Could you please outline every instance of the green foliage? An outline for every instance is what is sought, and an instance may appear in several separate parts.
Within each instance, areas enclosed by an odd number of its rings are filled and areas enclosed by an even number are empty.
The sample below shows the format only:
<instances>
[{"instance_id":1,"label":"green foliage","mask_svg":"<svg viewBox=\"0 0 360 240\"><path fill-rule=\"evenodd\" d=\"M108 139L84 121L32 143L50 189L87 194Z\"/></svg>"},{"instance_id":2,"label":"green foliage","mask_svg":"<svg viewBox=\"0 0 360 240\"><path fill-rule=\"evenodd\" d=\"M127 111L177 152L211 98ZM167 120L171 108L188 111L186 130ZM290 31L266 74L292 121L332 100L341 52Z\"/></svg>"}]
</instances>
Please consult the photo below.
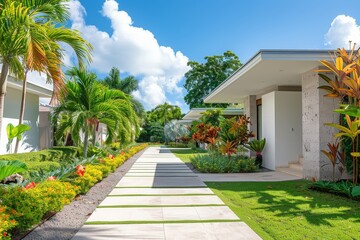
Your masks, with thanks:
<instances>
[{"instance_id":1,"label":"green foliage","mask_svg":"<svg viewBox=\"0 0 360 240\"><path fill-rule=\"evenodd\" d=\"M262 166L262 160L263 162L262 156L262 152L264 148L266 143L266 139L265 138L260 140L255 139L251 141L247 144L244 145L244 147L256 153L256 155L255 164L260 167Z\"/></svg>"},{"instance_id":2,"label":"green foliage","mask_svg":"<svg viewBox=\"0 0 360 240\"><path fill-rule=\"evenodd\" d=\"M8 140L7 149L9 151L11 151L11 145L12 143L14 138L17 138L17 140L21 140L23 135L26 131L30 130L31 128L30 126L25 124L21 124L15 127L14 126L13 124L9 123L6 128ZM16 149L15 152L17 151Z\"/></svg>"},{"instance_id":3,"label":"green foliage","mask_svg":"<svg viewBox=\"0 0 360 240\"><path fill-rule=\"evenodd\" d=\"M8 140L11 141L15 138L21 140L22 138L23 133L31 129L31 127L30 126L25 124L21 124L17 126L12 125L14 124L9 123L6 128Z\"/></svg>"},{"instance_id":4,"label":"green foliage","mask_svg":"<svg viewBox=\"0 0 360 240\"><path fill-rule=\"evenodd\" d=\"M212 110L207 110L203 113L202 114L201 119L200 117L200 122L202 122L208 125L215 126L219 126L222 120L223 122L224 118L222 115L222 109L214 109Z\"/></svg>"},{"instance_id":5,"label":"green foliage","mask_svg":"<svg viewBox=\"0 0 360 240\"><path fill-rule=\"evenodd\" d=\"M0 160L10 160L8 161L19 160L25 163L32 162L51 161L56 162L60 162L64 160L76 157L78 157L78 152L77 148L73 147L54 147L54 148L43 150L37 152L33 152L14 154L0 155Z\"/></svg>"},{"instance_id":6,"label":"green foliage","mask_svg":"<svg viewBox=\"0 0 360 240\"><path fill-rule=\"evenodd\" d=\"M308 188L331 193L349 197L350 198L358 198L359 201L360 199L360 186L355 185L351 182L347 181L331 182L333 181L317 181L310 184Z\"/></svg>"},{"instance_id":7,"label":"green foliage","mask_svg":"<svg viewBox=\"0 0 360 240\"><path fill-rule=\"evenodd\" d=\"M14 161L0 161L0 181L11 175L16 173L20 173L27 170L27 165L17 160Z\"/></svg>"},{"instance_id":8,"label":"green foliage","mask_svg":"<svg viewBox=\"0 0 360 240\"><path fill-rule=\"evenodd\" d=\"M86 157L88 148L89 133L93 134L93 145L95 145L95 137L96 129L100 123L104 124L107 129L107 144L116 139L123 143L129 143L133 141L135 137L139 132L139 122L129 96L121 91L107 88L101 84L97 82L96 75L81 69L71 68L67 73L71 79L66 84L65 88L61 93L59 106L54 109L54 113L52 119L53 124L57 126L55 137L59 141L70 132L72 138L77 145L81 144L80 134L82 131L85 135L83 139L84 156Z\"/></svg>"},{"instance_id":9,"label":"green foliage","mask_svg":"<svg viewBox=\"0 0 360 240\"><path fill-rule=\"evenodd\" d=\"M159 123L164 126L170 121L176 119L178 120L181 119L182 115L180 107L166 103L165 103L155 107L155 108L147 113L147 121L151 122L155 122Z\"/></svg>"},{"instance_id":10,"label":"green foliage","mask_svg":"<svg viewBox=\"0 0 360 240\"><path fill-rule=\"evenodd\" d=\"M200 63L193 61L189 61L188 65L191 69L185 74L186 82L184 86L188 93L185 97L185 101L189 106L190 108L211 107L209 106L218 107L226 107L228 104L206 104L203 102L203 98L218 86L226 79L232 74L242 65L237 57L234 53L230 51L226 51L223 55L207 56L205 57L206 63Z\"/></svg>"},{"instance_id":11,"label":"green foliage","mask_svg":"<svg viewBox=\"0 0 360 240\"><path fill-rule=\"evenodd\" d=\"M25 230L40 222L45 214L61 210L64 205L69 204L74 197L75 197L77 188L68 183L56 181L46 181L36 185L36 187L27 190L21 187L15 187L2 189L2 203L18 212L20 216L15 216L15 219L18 223L17 229L21 230Z\"/></svg>"},{"instance_id":12,"label":"green foliage","mask_svg":"<svg viewBox=\"0 0 360 240\"><path fill-rule=\"evenodd\" d=\"M217 156L214 158L208 155L198 155L192 158L191 157L191 162L195 168L199 171L203 173L232 173L249 172L253 172L258 169L253 158L249 158L245 156L237 157L232 157L229 161L228 157L222 156Z\"/></svg>"}]
</instances>

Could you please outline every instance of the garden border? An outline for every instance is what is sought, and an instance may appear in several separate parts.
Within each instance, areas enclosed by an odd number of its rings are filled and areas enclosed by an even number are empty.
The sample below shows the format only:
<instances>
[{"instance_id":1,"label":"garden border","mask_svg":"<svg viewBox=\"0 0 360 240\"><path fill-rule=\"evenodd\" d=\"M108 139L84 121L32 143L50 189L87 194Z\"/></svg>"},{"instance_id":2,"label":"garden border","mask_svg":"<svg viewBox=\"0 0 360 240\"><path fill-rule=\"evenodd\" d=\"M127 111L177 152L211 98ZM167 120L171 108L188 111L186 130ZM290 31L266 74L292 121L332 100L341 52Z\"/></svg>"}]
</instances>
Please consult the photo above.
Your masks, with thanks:
<instances>
[{"instance_id":1,"label":"garden border","mask_svg":"<svg viewBox=\"0 0 360 240\"><path fill-rule=\"evenodd\" d=\"M127 160L112 173L101 181L96 184L85 194L77 197L68 205L67 205L60 211L43 223L39 225L31 231L25 236L14 236L14 239L37 240L54 240L71 239L84 224L91 214L122 178L135 162L148 147L146 147Z\"/></svg>"}]
</instances>

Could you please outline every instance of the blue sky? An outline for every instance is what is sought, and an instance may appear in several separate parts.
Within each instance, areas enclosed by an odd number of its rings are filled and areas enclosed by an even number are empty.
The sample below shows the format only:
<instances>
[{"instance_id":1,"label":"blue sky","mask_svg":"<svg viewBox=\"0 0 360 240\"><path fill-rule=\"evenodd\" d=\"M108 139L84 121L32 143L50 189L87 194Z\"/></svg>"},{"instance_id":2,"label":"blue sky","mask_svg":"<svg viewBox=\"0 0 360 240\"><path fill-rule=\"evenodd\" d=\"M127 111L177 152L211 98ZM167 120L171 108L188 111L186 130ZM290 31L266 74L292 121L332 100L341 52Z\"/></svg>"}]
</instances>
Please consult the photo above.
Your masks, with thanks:
<instances>
[{"instance_id":1,"label":"blue sky","mask_svg":"<svg viewBox=\"0 0 360 240\"><path fill-rule=\"evenodd\" d=\"M151 108L156 104L165 101L181 105L184 112L188 109L182 98L186 92L182 89L183 81L181 75L188 70L184 64L185 59L197 61L203 61L204 56L220 54L229 49L237 54L243 63L260 49L323 49L338 47L350 38L360 43L360 33L358 25L350 20L360 20L360 1L351 0L335 1L329 0L273 1L259 0L251 1L229 0L180 0L176 1L164 0L108 0L106 4L101 0L93 1L73 0L71 6L72 11L73 27L85 32L85 36L94 46L95 58L92 68L103 77L112 63L121 69L124 76L128 73L136 75L140 81L141 89L134 95L144 102L147 108ZM345 15L352 18L338 18L332 29L332 33L325 37L330 28L332 22L340 15ZM129 20L130 17L132 21L124 25L118 22ZM107 63L102 66L101 59L107 59ZM75 15L86 10L86 14ZM325 45L327 41L331 41L331 45ZM152 63L152 53L156 55ZM183 55L177 55L178 50ZM112 55L117 53L117 59ZM146 47L142 46L142 39ZM77 19L82 17L82 22ZM166 52L163 47L168 47ZM126 36L126 40L120 40Z\"/></svg>"}]
</instances>

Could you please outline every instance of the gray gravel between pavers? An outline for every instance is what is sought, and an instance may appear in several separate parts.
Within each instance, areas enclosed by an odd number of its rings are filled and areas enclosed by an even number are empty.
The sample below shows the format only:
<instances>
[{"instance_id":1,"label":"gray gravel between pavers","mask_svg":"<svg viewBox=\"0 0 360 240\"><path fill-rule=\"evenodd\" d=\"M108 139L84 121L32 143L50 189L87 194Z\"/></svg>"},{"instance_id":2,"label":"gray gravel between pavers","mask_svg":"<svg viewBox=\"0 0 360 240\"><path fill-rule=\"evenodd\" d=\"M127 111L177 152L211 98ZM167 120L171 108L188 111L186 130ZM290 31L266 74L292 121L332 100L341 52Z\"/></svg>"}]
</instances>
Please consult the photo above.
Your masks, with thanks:
<instances>
[{"instance_id":1,"label":"gray gravel between pavers","mask_svg":"<svg viewBox=\"0 0 360 240\"><path fill-rule=\"evenodd\" d=\"M77 200L73 200L71 204L64 207L62 211L61 211L39 226L22 239L29 240L64 240L71 239L84 224L91 214L96 208L107 196L140 156L147 149L144 149L129 159L114 172L92 187L86 195L82 195Z\"/></svg>"}]
</instances>

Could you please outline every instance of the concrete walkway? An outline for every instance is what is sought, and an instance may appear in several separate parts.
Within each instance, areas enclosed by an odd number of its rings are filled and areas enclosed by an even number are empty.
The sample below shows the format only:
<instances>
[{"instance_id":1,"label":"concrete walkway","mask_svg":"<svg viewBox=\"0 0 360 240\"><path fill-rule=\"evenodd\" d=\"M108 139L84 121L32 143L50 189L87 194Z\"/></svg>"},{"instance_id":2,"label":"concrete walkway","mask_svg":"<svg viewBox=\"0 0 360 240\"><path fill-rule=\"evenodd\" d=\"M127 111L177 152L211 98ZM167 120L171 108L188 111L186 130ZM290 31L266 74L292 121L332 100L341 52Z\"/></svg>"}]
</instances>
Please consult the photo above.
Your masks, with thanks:
<instances>
[{"instance_id":1,"label":"concrete walkway","mask_svg":"<svg viewBox=\"0 0 360 240\"><path fill-rule=\"evenodd\" d=\"M104 201L96 209L73 239L77 240L92 239L182 239L202 239L206 240L219 239L262 239L236 216L204 183L199 177L195 174L179 159L173 154L158 147L149 147L135 163L130 170L122 179Z\"/></svg>"}]
</instances>

